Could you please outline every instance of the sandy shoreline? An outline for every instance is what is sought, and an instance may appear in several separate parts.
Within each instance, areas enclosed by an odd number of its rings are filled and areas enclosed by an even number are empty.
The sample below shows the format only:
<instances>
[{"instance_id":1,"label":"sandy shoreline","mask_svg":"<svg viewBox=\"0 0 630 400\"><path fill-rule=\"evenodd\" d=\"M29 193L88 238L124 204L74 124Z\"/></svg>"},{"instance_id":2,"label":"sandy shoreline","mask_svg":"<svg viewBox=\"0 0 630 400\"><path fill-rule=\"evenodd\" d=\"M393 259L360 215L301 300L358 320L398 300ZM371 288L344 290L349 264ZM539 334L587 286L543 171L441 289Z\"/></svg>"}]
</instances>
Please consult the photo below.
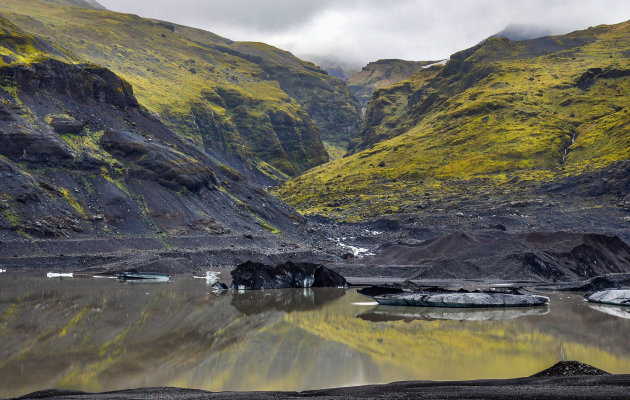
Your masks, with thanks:
<instances>
[{"instance_id":1,"label":"sandy shoreline","mask_svg":"<svg viewBox=\"0 0 630 400\"><path fill-rule=\"evenodd\" d=\"M73 391L52 390L33 393L19 398L24 399L98 400L113 399L233 399L338 399L353 398L366 399L370 398L389 399L537 399L628 399L630 391L630 374L620 375L535 376L524 378L501 380L451 381L417 381L399 382L382 385L372 385L299 392L225 392L215 393L191 389L169 388L148 388L100 393L88 393Z\"/></svg>"}]
</instances>

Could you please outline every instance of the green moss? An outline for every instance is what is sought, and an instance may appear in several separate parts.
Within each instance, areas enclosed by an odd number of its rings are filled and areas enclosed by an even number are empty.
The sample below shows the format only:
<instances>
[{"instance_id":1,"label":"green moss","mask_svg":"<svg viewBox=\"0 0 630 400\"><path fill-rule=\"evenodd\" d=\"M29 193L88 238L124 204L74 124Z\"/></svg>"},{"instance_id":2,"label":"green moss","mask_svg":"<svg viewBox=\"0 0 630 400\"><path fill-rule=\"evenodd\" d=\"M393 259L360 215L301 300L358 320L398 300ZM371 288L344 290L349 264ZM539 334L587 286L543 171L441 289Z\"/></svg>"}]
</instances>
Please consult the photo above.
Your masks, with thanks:
<instances>
[{"instance_id":1,"label":"green moss","mask_svg":"<svg viewBox=\"0 0 630 400\"><path fill-rule=\"evenodd\" d=\"M70 191L69 190L65 188L60 188L59 192L64 200L82 216L87 219L87 214L84 209L80 202L70 195Z\"/></svg>"},{"instance_id":2,"label":"green moss","mask_svg":"<svg viewBox=\"0 0 630 400\"><path fill-rule=\"evenodd\" d=\"M83 309L80 311L71 319L63 326L58 335L60 337L66 336L70 330L76 326L83 318L85 315L87 311L87 309Z\"/></svg>"},{"instance_id":3,"label":"green moss","mask_svg":"<svg viewBox=\"0 0 630 400\"><path fill-rule=\"evenodd\" d=\"M328 154L329 154L330 160L333 161L341 158L345 155L347 151L345 147L335 143L323 141L324 145Z\"/></svg>"},{"instance_id":4,"label":"green moss","mask_svg":"<svg viewBox=\"0 0 630 400\"><path fill-rule=\"evenodd\" d=\"M275 235L279 236L281 235L281 231L268 223L260 217L250 212L250 215L256 219L259 225L263 227L266 230Z\"/></svg>"}]
</instances>

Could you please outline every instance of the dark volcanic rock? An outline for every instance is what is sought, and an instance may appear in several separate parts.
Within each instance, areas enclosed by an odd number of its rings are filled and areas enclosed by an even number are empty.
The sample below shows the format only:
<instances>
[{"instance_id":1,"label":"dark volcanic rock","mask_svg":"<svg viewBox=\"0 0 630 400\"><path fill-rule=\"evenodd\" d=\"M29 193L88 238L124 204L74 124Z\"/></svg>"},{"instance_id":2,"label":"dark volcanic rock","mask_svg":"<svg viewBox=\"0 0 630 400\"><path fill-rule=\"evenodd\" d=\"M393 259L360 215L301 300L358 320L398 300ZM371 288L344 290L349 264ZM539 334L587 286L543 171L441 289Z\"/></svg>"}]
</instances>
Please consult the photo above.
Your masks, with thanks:
<instances>
[{"instance_id":1,"label":"dark volcanic rock","mask_svg":"<svg viewBox=\"0 0 630 400\"><path fill-rule=\"evenodd\" d=\"M83 130L84 124L75 120L71 118L61 117L52 118L50 125L57 133L62 134L80 134Z\"/></svg>"},{"instance_id":2,"label":"dark volcanic rock","mask_svg":"<svg viewBox=\"0 0 630 400\"><path fill-rule=\"evenodd\" d=\"M377 286L373 286L364 288L357 291L358 293L366 296L371 297L389 294L399 294L404 293L404 289L391 285L381 285Z\"/></svg>"},{"instance_id":3,"label":"dark volcanic rock","mask_svg":"<svg viewBox=\"0 0 630 400\"><path fill-rule=\"evenodd\" d=\"M29 127L0 127L0 154L5 156L15 162L24 162L34 165L52 165L67 164L73 160L76 156L67 144L60 138L54 135L48 135L43 132L37 131Z\"/></svg>"},{"instance_id":4,"label":"dark volcanic rock","mask_svg":"<svg viewBox=\"0 0 630 400\"><path fill-rule=\"evenodd\" d=\"M335 287L346 286L346 279L334 272L319 264L289 262L273 267L264 264L249 261L236 267L231 273L233 280L230 289L237 290L275 289L290 288L331 287Z\"/></svg>"},{"instance_id":5,"label":"dark volcanic rock","mask_svg":"<svg viewBox=\"0 0 630 400\"><path fill-rule=\"evenodd\" d=\"M611 375L607 372L587 364L576 361L561 361L551 367L531 376L534 377L552 377L569 376L592 375Z\"/></svg>"}]
</instances>

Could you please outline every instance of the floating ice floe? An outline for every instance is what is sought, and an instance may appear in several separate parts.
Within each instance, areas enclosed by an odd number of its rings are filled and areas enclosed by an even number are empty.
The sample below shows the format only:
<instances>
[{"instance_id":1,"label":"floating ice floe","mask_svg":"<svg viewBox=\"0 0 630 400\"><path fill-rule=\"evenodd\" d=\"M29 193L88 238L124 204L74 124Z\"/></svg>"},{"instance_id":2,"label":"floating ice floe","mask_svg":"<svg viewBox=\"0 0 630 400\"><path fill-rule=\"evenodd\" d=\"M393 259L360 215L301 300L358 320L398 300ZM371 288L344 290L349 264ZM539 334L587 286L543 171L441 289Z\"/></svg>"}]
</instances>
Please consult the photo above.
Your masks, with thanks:
<instances>
[{"instance_id":1,"label":"floating ice floe","mask_svg":"<svg viewBox=\"0 0 630 400\"><path fill-rule=\"evenodd\" d=\"M4 273L7 272L5 269L0 269L0 273Z\"/></svg>"},{"instance_id":2,"label":"floating ice floe","mask_svg":"<svg viewBox=\"0 0 630 400\"><path fill-rule=\"evenodd\" d=\"M589 302L598 303L621 306L630 306L630 289L615 289L613 290L606 290L594 293L590 295L586 296L586 298Z\"/></svg>"},{"instance_id":3,"label":"floating ice floe","mask_svg":"<svg viewBox=\"0 0 630 400\"><path fill-rule=\"evenodd\" d=\"M479 292L454 292L436 293L414 292L404 292L402 293L389 293L373 296L369 296L382 305L408 306L423 307L475 308L504 307L520 307L541 306L546 305L549 301L548 297L535 295L523 294L514 294Z\"/></svg>"},{"instance_id":4,"label":"floating ice floe","mask_svg":"<svg viewBox=\"0 0 630 400\"><path fill-rule=\"evenodd\" d=\"M127 282L150 283L164 283L170 281L170 276L166 274L150 272L142 272L128 271L119 274L117 278L121 281Z\"/></svg>"},{"instance_id":5,"label":"floating ice floe","mask_svg":"<svg viewBox=\"0 0 630 400\"><path fill-rule=\"evenodd\" d=\"M53 278L66 277L71 278L73 277L73 273L58 273L48 272L47 275L48 278Z\"/></svg>"}]
</instances>

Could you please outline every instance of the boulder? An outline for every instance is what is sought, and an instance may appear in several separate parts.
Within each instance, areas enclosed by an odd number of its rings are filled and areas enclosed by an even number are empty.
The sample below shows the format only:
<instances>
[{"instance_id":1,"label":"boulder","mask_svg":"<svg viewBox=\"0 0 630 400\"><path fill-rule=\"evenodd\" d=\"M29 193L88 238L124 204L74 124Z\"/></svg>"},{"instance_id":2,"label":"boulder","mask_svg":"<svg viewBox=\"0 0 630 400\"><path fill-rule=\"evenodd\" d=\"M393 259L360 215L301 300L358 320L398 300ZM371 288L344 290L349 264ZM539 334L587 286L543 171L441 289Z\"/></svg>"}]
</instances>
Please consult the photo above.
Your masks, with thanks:
<instances>
[{"instance_id":1,"label":"boulder","mask_svg":"<svg viewBox=\"0 0 630 400\"><path fill-rule=\"evenodd\" d=\"M346 286L347 282L342 276L320 264L287 262L274 267L259 263L249 261L236 267L231 273L233 280L231 285L231 289L236 290L246 290L269 289L324 287L335 287Z\"/></svg>"},{"instance_id":2,"label":"boulder","mask_svg":"<svg viewBox=\"0 0 630 400\"><path fill-rule=\"evenodd\" d=\"M221 282L216 282L211 286L213 290L222 291L228 290L228 286L225 284Z\"/></svg>"},{"instance_id":3,"label":"boulder","mask_svg":"<svg viewBox=\"0 0 630 400\"><path fill-rule=\"evenodd\" d=\"M590 302L606 304L624 306L630 306L630 289L617 289L613 290L607 290L594 293L586 296L586 299Z\"/></svg>"}]
</instances>

